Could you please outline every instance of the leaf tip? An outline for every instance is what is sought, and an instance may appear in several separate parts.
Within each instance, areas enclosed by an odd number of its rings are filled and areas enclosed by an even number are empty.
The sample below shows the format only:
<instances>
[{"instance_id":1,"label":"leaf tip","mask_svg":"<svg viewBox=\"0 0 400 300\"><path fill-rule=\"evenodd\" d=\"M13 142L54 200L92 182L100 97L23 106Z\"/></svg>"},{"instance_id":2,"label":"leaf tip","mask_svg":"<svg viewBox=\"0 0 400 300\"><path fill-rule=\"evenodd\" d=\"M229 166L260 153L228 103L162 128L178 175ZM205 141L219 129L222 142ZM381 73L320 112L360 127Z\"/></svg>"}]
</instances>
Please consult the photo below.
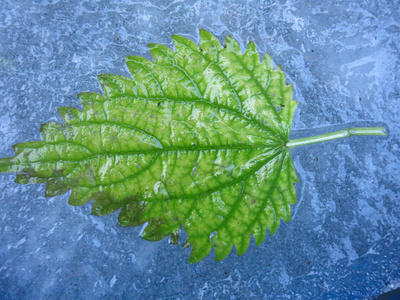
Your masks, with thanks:
<instances>
[{"instance_id":1,"label":"leaf tip","mask_svg":"<svg viewBox=\"0 0 400 300\"><path fill-rule=\"evenodd\" d=\"M12 159L15 157L8 157L0 159L0 173L12 173L14 172L13 167Z\"/></svg>"}]
</instances>

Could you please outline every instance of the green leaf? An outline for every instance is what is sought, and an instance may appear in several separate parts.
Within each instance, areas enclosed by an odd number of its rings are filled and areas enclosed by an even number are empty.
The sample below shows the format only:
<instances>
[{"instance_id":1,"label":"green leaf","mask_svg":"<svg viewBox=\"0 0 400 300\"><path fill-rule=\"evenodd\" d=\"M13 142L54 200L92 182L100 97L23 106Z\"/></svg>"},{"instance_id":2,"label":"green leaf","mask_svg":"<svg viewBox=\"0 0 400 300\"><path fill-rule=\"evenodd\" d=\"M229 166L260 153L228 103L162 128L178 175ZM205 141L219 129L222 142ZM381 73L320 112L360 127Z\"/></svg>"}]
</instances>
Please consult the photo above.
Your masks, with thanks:
<instances>
[{"instance_id":1,"label":"green leaf","mask_svg":"<svg viewBox=\"0 0 400 300\"><path fill-rule=\"evenodd\" d=\"M0 172L15 172L17 183L46 183L46 196L56 196L71 190L70 205L83 205L93 199L92 214L105 215L120 209L119 226L136 226L147 223L141 237L154 242L170 235L172 243L177 244L182 224L188 236L185 246L193 246L189 262L202 260L214 247L217 261L226 258L234 245L239 256L245 252L252 234L257 244L261 244L268 232L273 235L282 219L288 222L291 217L290 205L296 202L294 184L297 180L288 148L299 144L287 145L296 102L292 100L292 87L285 84L285 76L280 68L274 69L271 57L267 53L261 63L255 44L250 41L243 55L237 41L228 35L222 47L214 36L205 30L200 30L200 46L181 36L172 36L176 51L162 45L152 43L149 47L154 61L135 56L127 56L126 61L132 78L105 73L98 77L105 96L90 92L79 94L84 110L64 106L59 109L63 124L53 122L41 125L42 140L14 145L15 157L0 159Z\"/></svg>"}]
</instances>

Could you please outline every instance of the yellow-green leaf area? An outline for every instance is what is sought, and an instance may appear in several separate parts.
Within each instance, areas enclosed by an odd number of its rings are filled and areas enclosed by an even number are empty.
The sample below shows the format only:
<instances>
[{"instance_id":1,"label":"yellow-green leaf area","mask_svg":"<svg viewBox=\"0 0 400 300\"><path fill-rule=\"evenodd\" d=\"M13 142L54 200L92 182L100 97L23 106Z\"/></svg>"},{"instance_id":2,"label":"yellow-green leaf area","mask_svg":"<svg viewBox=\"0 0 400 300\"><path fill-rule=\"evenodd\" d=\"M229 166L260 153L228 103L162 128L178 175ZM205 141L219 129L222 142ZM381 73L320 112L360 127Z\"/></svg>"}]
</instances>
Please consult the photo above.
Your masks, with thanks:
<instances>
[{"instance_id":1,"label":"yellow-green leaf area","mask_svg":"<svg viewBox=\"0 0 400 300\"><path fill-rule=\"evenodd\" d=\"M179 243L179 233L183 226L188 236L183 245L192 247L189 262L199 262L214 248L217 260L224 259L235 246L238 256L245 252L253 235L257 244L261 244L267 233L274 234L281 220L289 221L291 216L290 204L296 203L294 184L297 180L287 145L295 103L292 99L292 87L286 84L283 70L273 67L272 59L266 53L262 61L254 43L250 42L243 54L237 41L228 36L222 45L210 32L201 29L199 45L181 36L173 36L174 50L159 44L149 44L152 61L138 56L127 56L126 61L131 77L108 74L98 76L104 95L90 92L78 94L84 108L61 107L59 113L63 122L42 124L41 131L43 140L14 145L15 156L0 160L0 172L15 172L19 183L46 183L46 196L55 196L71 190L69 204L81 205L93 200L92 212L96 215L104 215L119 210L119 225L124 226L146 225L141 237L153 241L169 236L172 243Z\"/></svg>"}]
</instances>

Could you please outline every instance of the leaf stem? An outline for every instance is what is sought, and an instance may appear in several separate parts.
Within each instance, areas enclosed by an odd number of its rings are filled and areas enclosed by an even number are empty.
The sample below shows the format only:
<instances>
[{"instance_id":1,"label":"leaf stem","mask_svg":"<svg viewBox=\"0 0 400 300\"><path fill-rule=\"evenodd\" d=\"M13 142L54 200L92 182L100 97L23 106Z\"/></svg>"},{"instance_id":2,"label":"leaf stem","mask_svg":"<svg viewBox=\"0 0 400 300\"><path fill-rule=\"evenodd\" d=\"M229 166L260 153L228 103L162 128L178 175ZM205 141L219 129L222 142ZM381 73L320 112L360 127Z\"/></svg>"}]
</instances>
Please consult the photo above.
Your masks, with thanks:
<instances>
[{"instance_id":1,"label":"leaf stem","mask_svg":"<svg viewBox=\"0 0 400 300\"><path fill-rule=\"evenodd\" d=\"M349 127L349 128L342 130L330 133L309 137L291 140L290 140L285 144L289 148L321 142L323 142L357 135L362 136L387 136L386 129L383 127L363 127L359 128Z\"/></svg>"}]
</instances>

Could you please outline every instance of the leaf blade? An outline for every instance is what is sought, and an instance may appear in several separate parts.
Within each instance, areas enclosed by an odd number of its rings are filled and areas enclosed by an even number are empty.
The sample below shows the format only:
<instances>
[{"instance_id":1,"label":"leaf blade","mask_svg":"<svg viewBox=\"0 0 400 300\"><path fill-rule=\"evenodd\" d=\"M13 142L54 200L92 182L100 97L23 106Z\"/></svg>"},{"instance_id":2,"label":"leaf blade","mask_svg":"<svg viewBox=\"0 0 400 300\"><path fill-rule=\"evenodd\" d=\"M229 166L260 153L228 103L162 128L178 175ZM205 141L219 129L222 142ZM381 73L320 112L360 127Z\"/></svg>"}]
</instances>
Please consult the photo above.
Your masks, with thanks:
<instances>
[{"instance_id":1,"label":"leaf blade","mask_svg":"<svg viewBox=\"0 0 400 300\"><path fill-rule=\"evenodd\" d=\"M238 255L242 255L248 247L251 235L255 237L257 245L264 241L267 226L271 234L275 232L282 218L288 222L290 218L290 205L295 203L296 197L293 185L297 180L286 143L288 139L295 103L292 99L291 87L286 85L283 72L278 69L274 70L269 55L261 63L255 44L251 42L243 54L237 41L230 37L226 38L224 47L208 31L200 30L200 46L182 36L172 36L176 51L159 44L148 45L154 61L128 55L126 62L132 78L110 74L103 74L98 76L104 95L89 92L78 94L84 110L64 106L58 110L65 123L46 123L41 128L43 141L22 143L15 146L15 157L0 159L0 172L16 172L19 183L46 182L46 196L55 196L72 189L69 201L70 205L81 205L93 200L92 214L103 215L121 209L118 219L121 226L135 226L146 224L141 237L150 240L158 240L170 235L172 243L177 243L182 224L188 234L186 245L193 246L189 262L196 262L204 258L214 247L217 260L225 259L234 245Z\"/></svg>"}]
</instances>

